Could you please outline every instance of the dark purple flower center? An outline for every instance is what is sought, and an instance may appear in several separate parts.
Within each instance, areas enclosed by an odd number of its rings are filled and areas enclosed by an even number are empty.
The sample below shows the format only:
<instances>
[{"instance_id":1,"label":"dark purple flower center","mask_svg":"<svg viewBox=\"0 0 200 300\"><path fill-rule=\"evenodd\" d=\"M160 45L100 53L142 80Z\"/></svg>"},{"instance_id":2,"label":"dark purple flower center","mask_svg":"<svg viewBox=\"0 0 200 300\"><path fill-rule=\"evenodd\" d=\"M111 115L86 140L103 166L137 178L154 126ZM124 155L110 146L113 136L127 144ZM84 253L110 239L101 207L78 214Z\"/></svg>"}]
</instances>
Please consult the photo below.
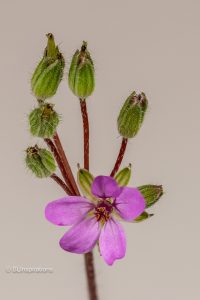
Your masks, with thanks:
<instances>
[{"instance_id":1,"label":"dark purple flower center","mask_svg":"<svg viewBox=\"0 0 200 300\"><path fill-rule=\"evenodd\" d=\"M111 215L113 209L113 205L107 200L102 200L95 209L95 214L97 221L100 221L104 223L109 220L110 216L110 213Z\"/></svg>"}]
</instances>

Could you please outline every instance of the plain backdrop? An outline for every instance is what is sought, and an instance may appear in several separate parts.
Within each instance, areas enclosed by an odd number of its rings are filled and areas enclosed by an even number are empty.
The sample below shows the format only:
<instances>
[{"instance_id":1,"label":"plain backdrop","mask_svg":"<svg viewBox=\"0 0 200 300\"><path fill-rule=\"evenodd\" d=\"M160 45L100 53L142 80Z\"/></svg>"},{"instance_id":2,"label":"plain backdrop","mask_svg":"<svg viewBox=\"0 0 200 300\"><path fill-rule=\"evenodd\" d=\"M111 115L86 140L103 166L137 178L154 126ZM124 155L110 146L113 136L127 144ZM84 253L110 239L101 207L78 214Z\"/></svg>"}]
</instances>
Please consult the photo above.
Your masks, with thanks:
<instances>
[{"instance_id":1,"label":"plain backdrop","mask_svg":"<svg viewBox=\"0 0 200 300\"><path fill-rule=\"evenodd\" d=\"M0 224L1 236L0 258L1 262L1 299L11 300L42 299L53 300L57 299L86 300L87 296L83 259L82 255L71 254L61 250L57 242L67 229L54 226L44 219L44 207L48 202L64 195L60 187L49 179L38 180L24 166L24 150L30 145L38 144L44 146L42 140L31 137L28 129L27 116L36 103L30 89L30 81L31 75L42 55L46 42L45 33L53 32L66 60L65 75L56 95L51 101L56 104L56 109L62 116L59 132L74 172L77 172L77 163L83 164L82 145L82 126L79 103L67 86L67 75L71 58L75 50L81 46L82 40L88 41L89 49L94 60L96 72L96 88L94 94L87 100L91 129L91 170L94 175L108 174L112 168L120 145L120 140L116 125L117 116L123 102L133 90L145 92L149 100L149 109L142 127L137 137L130 141L122 167L132 162L133 168L132 185L136 186L149 183L163 184L165 193L160 202L149 210L156 215L145 222L138 224L124 224L127 236L127 253L124 259L115 263L112 267L106 265L95 248L95 262L100 300L120 299L155 300L200 300L199 274L200 264L199 260L200 246L199 236L200 226L199 172L200 166L199 120L200 104L199 94L200 44L200 2L196 0L154 0L150 1L138 0L85 1L59 0L9 1L2 0L0 6L0 92L1 102L0 109L1 153L0 157L1 195ZM29 267L53 267L53 274L7 274L5 270L8 266Z\"/></svg>"}]
</instances>

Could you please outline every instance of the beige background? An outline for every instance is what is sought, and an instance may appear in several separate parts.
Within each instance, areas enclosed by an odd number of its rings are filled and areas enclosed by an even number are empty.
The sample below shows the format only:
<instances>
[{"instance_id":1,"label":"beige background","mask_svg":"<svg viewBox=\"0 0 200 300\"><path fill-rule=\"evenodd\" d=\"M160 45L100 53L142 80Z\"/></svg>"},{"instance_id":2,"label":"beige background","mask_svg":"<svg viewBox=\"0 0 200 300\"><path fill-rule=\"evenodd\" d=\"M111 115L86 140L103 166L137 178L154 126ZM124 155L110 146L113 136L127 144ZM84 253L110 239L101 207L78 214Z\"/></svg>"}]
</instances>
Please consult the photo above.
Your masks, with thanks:
<instances>
[{"instance_id":1,"label":"beige background","mask_svg":"<svg viewBox=\"0 0 200 300\"><path fill-rule=\"evenodd\" d=\"M106 266L95 249L95 259L100 296L101 300L115 299L160 300L200 300L199 273L199 255L200 251L199 232L200 227L199 172L199 117L200 105L199 94L200 20L199 15L200 1L169 0L99 1L38 1L1 1L0 11L0 38L1 152L0 161L1 171L1 269L2 273L1 298L6 300L17 299L23 300L30 299L68 299L72 300L87 299L82 256L66 253L59 248L58 241L66 229L51 225L44 218L43 213L46 203L63 195L62 190L49 180L36 180L24 167L24 148L37 142L42 146L42 141L32 138L29 133L26 116L35 105L35 101L30 91L30 78L33 70L41 56L46 42L45 34L50 31L54 33L67 61L66 74L72 54L80 46L83 39L87 40L96 65L96 89L88 104L91 126L91 169L94 174L108 174L114 163L119 147L120 141L116 127L116 119L122 103L132 90L145 91L149 99L150 107L143 126L137 138L130 142L123 166L133 162L133 175L131 184L163 183L166 193L161 202L150 210L156 215L150 220L138 225L124 224L127 234L128 246L126 258L111 267ZM82 163L82 127L78 101L67 88L66 75L53 101L63 118L59 131L75 172L77 162ZM4 269L9 266L34 267L53 267L53 274L7 274Z\"/></svg>"}]
</instances>

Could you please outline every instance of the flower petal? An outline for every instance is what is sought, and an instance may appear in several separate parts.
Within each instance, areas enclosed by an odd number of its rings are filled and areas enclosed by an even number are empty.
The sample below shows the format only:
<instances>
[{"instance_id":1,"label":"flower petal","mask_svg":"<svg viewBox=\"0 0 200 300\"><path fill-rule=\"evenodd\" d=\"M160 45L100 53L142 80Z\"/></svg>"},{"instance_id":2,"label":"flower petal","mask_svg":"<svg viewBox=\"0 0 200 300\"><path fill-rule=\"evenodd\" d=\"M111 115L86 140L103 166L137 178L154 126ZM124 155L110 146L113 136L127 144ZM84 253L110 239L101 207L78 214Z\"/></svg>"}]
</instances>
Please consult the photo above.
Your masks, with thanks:
<instances>
[{"instance_id":1,"label":"flower petal","mask_svg":"<svg viewBox=\"0 0 200 300\"><path fill-rule=\"evenodd\" d=\"M99 238L101 228L100 227L100 223L98 222L97 221L95 217L91 218L86 218L72 227L61 239L60 242L60 246L66 251L67 251L80 254L85 253L86 253L92 250L96 243Z\"/></svg>"},{"instance_id":2,"label":"flower petal","mask_svg":"<svg viewBox=\"0 0 200 300\"><path fill-rule=\"evenodd\" d=\"M135 188L123 187L122 190L121 194L116 198L115 205L117 211L122 218L127 221L131 221L138 217L144 210L145 208L145 202L144 198L137 188Z\"/></svg>"},{"instance_id":3,"label":"flower petal","mask_svg":"<svg viewBox=\"0 0 200 300\"><path fill-rule=\"evenodd\" d=\"M104 226L101 232L99 241L100 245L100 251L105 261L108 265L112 265L113 263L116 259L120 259L124 257L126 252L126 240L124 231L120 223L112 219L109 219Z\"/></svg>"},{"instance_id":4,"label":"flower petal","mask_svg":"<svg viewBox=\"0 0 200 300\"><path fill-rule=\"evenodd\" d=\"M76 223L84 217L94 206L93 204L83 197L73 196L68 196L70 197L65 197L51 202L46 206L45 211L45 215L48 221L49 221L54 224L62 226L65 225L72 225Z\"/></svg>"},{"instance_id":5,"label":"flower petal","mask_svg":"<svg viewBox=\"0 0 200 300\"><path fill-rule=\"evenodd\" d=\"M92 186L92 194L100 198L104 198L117 197L120 193L121 192L120 188L117 183L112 177L108 176L97 176L94 180Z\"/></svg>"}]
</instances>

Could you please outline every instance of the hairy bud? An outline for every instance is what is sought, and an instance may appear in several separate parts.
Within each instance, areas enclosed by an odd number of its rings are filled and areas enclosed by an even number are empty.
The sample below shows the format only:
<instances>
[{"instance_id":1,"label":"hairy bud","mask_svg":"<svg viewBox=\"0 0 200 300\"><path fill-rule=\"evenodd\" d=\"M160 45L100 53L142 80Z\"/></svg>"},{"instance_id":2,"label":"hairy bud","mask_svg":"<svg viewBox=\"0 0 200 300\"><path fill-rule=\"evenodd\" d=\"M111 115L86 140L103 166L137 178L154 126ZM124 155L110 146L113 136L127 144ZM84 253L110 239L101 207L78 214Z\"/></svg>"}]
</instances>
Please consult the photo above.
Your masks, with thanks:
<instances>
[{"instance_id":1,"label":"hairy bud","mask_svg":"<svg viewBox=\"0 0 200 300\"><path fill-rule=\"evenodd\" d=\"M42 59L36 68L35 72L34 72L31 80L31 84L32 90L37 99L41 100L45 100L45 99L53 96L56 92L60 82L62 80L65 62L63 57L55 43L54 39L53 34L49 33L47 35L48 41L46 49L45 47L44 55Z\"/></svg>"},{"instance_id":2,"label":"hairy bud","mask_svg":"<svg viewBox=\"0 0 200 300\"><path fill-rule=\"evenodd\" d=\"M94 69L93 61L92 60L90 54L87 49L87 43L85 42L84 41L80 51L78 49L75 53L72 59L68 76L68 80L69 86L72 92L78 97L82 99L83 99L91 95L93 91L95 86Z\"/></svg>"},{"instance_id":3,"label":"hairy bud","mask_svg":"<svg viewBox=\"0 0 200 300\"><path fill-rule=\"evenodd\" d=\"M29 147L26 151L26 159L25 159L27 167L34 173L36 177L43 178L51 176L54 172L56 168L55 161L52 154L48 150L39 148L36 144L34 147Z\"/></svg>"},{"instance_id":4,"label":"hairy bud","mask_svg":"<svg viewBox=\"0 0 200 300\"><path fill-rule=\"evenodd\" d=\"M45 138L49 138L53 136L59 123L59 117L56 111L53 109L54 105L49 103L44 103L39 106L39 107L34 109L29 115L29 120L30 130L33 136L35 136Z\"/></svg>"},{"instance_id":5,"label":"hairy bud","mask_svg":"<svg viewBox=\"0 0 200 300\"><path fill-rule=\"evenodd\" d=\"M142 124L146 110L147 110L148 102L146 97L144 93L138 94L137 96L136 92L133 92L127 99L124 104L122 108L118 117L118 130L121 136L125 138L132 138L136 135L140 128Z\"/></svg>"}]
</instances>

